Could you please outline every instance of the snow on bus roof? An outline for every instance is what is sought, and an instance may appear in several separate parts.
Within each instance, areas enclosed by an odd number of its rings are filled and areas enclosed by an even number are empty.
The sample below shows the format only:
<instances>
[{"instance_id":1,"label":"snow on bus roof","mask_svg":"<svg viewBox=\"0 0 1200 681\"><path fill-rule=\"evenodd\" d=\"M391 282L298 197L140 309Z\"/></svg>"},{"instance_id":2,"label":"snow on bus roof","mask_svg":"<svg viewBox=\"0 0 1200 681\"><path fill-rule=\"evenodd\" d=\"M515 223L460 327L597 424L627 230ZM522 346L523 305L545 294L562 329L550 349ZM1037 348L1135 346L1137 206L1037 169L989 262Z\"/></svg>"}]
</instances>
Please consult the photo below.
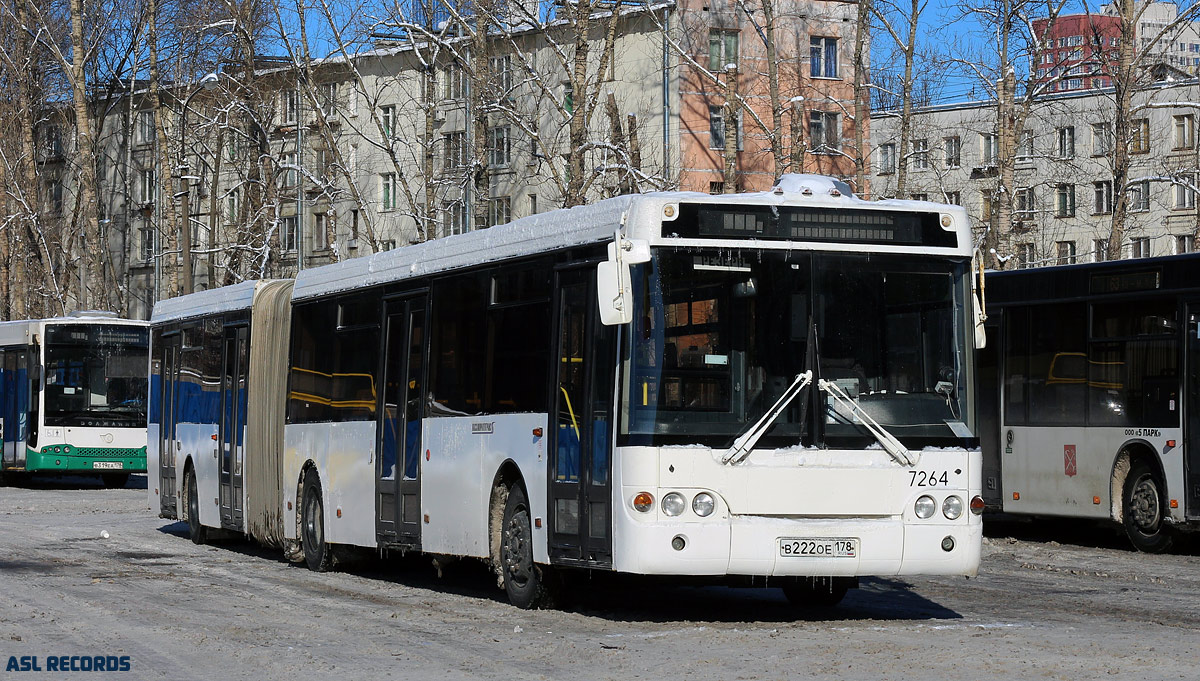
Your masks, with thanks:
<instances>
[{"instance_id":1,"label":"snow on bus roof","mask_svg":"<svg viewBox=\"0 0 1200 681\"><path fill-rule=\"evenodd\" d=\"M161 300L155 303L150 322L154 324L180 320L210 314L250 308L253 301L254 293L259 281L251 280L231 285L198 292L183 296Z\"/></svg>"},{"instance_id":2,"label":"snow on bus roof","mask_svg":"<svg viewBox=\"0 0 1200 681\"><path fill-rule=\"evenodd\" d=\"M664 205L675 203L758 205L792 205L814 207L852 207L882 210L928 211L949 208L929 202L900 200L864 201L855 196L848 185L831 177L807 174L784 175L774 189L762 192L724 195L712 195L696 192L662 192L614 197L588 205L545 212L518 219L504 225L436 239L393 250L300 271L295 282L292 300L303 300L359 288L399 281L512 258L611 240L625 215L634 229L639 225L654 225L655 234L630 233L631 237L655 240Z\"/></svg>"},{"instance_id":3,"label":"snow on bus roof","mask_svg":"<svg viewBox=\"0 0 1200 681\"><path fill-rule=\"evenodd\" d=\"M296 279L292 300L302 300L363 287L388 283L516 257L611 240L624 215L628 214L632 224L656 224L666 204L677 203L797 205L836 207L854 206L881 209L930 210L936 205L927 202L897 201L868 202L855 197L848 185L829 176L784 175L776 189L764 192L716 196L697 192L663 192L621 196L599 201L593 204L541 213L488 229L449 236L342 262L301 271ZM659 235L630 234L640 238L653 238Z\"/></svg>"}]
</instances>

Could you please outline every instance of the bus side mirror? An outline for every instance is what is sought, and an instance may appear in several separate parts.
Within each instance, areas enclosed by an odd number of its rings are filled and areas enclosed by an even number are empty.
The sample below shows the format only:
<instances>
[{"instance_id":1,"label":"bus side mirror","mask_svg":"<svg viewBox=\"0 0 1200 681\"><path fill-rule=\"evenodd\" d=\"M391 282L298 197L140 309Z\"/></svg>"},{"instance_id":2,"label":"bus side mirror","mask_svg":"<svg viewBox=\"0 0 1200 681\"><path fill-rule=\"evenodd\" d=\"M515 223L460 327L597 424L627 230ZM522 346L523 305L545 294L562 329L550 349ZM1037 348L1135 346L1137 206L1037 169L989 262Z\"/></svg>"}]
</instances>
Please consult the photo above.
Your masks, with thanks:
<instances>
[{"instance_id":1,"label":"bus side mirror","mask_svg":"<svg viewBox=\"0 0 1200 681\"><path fill-rule=\"evenodd\" d=\"M601 324L609 326L627 324L633 320L630 264L647 263L650 259L649 242L622 238L618 230L613 242L608 247L608 259L597 265L597 299Z\"/></svg>"}]
</instances>

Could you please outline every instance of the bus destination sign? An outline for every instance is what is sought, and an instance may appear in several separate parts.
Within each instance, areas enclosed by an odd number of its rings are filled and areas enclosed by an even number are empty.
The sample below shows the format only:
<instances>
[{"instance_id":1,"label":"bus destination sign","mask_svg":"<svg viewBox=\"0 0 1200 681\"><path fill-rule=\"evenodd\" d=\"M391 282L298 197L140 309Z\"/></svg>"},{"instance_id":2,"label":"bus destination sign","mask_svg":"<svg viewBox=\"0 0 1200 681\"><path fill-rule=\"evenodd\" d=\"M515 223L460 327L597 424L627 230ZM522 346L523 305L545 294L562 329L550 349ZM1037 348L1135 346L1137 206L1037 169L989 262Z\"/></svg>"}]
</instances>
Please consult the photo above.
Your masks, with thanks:
<instances>
[{"instance_id":1,"label":"bus destination sign","mask_svg":"<svg viewBox=\"0 0 1200 681\"><path fill-rule=\"evenodd\" d=\"M913 213L882 210L815 208L788 206L731 206L684 204L680 206L680 218L670 226L679 236L706 239L755 239L956 247L956 233L942 229L938 213Z\"/></svg>"}]
</instances>

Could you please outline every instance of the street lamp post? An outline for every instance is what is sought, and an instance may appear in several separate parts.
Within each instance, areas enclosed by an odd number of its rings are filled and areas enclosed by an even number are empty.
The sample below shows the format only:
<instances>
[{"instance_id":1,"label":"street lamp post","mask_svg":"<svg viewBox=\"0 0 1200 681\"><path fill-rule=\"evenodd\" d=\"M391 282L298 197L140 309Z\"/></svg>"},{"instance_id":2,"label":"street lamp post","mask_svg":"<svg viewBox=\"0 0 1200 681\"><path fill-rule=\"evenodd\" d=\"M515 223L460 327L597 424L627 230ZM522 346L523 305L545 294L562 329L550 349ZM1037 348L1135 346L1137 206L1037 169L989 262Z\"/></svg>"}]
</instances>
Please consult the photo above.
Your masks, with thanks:
<instances>
[{"instance_id":1,"label":"street lamp post","mask_svg":"<svg viewBox=\"0 0 1200 681\"><path fill-rule=\"evenodd\" d=\"M182 227L180 236L182 265L181 270L181 293L185 295L193 292L194 284L192 253L190 202L190 187L192 179L186 146L186 134L187 116L192 98L202 90L212 90L218 85L219 77L214 73L209 73L201 78L185 100L181 112L180 135L181 158L179 167L181 214L182 212Z\"/></svg>"}]
</instances>

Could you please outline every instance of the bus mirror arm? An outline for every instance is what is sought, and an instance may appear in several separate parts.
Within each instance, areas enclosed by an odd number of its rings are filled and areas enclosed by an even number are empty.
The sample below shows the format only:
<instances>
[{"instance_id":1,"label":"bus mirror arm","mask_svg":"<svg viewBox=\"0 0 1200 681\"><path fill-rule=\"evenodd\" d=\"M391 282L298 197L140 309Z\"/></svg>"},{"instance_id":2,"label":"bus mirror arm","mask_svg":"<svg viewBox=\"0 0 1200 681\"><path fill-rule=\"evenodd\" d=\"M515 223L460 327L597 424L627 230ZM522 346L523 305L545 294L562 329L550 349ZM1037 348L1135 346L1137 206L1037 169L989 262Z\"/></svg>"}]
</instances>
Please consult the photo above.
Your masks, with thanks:
<instances>
[{"instance_id":1,"label":"bus mirror arm","mask_svg":"<svg viewBox=\"0 0 1200 681\"><path fill-rule=\"evenodd\" d=\"M600 320L605 325L620 325L632 322L631 264L647 263L650 259L649 243L643 240L625 239L618 228L615 234L614 241L608 245L608 259L597 264L597 298Z\"/></svg>"},{"instance_id":2,"label":"bus mirror arm","mask_svg":"<svg viewBox=\"0 0 1200 681\"><path fill-rule=\"evenodd\" d=\"M972 301L974 305L974 342L976 350L986 348L986 336L985 323L988 317L986 310L985 276L982 257L977 256L972 264ZM978 263L977 268L974 263Z\"/></svg>"}]
</instances>

